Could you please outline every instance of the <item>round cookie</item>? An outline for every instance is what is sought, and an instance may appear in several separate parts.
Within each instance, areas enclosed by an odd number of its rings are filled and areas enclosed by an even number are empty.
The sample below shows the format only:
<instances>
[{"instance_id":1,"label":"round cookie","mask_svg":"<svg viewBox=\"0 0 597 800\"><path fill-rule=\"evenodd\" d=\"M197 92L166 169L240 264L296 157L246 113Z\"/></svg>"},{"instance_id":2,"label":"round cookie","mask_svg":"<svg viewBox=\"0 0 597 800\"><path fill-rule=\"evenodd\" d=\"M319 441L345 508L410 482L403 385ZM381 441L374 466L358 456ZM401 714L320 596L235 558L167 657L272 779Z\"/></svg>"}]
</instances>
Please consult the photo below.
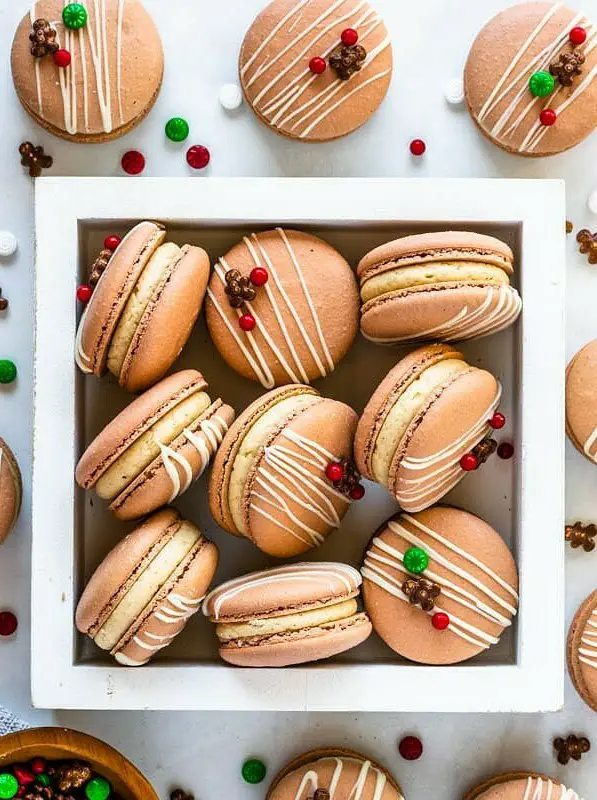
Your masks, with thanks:
<instances>
[{"instance_id":1,"label":"round cookie","mask_svg":"<svg viewBox=\"0 0 597 800\"><path fill-rule=\"evenodd\" d=\"M245 410L230 427L215 458L209 486L209 501L211 513L218 525L234 535L247 537L264 552L280 558L289 558L321 544L333 529L338 528L352 501L351 475L357 482L359 475L352 475L352 444L357 421L356 413L344 403L322 397L310 386L292 385L276 389L260 397ZM328 465L342 463L346 478L336 484L326 476Z\"/></svg>"},{"instance_id":2,"label":"round cookie","mask_svg":"<svg viewBox=\"0 0 597 800\"><path fill-rule=\"evenodd\" d=\"M144 665L159 651L169 645L185 626L189 618L199 611L203 598L217 568L218 552L216 545L204 538L198 528L190 522L181 519L174 509L163 509L147 519L109 553L90 579L77 606L76 624L79 631L88 635L101 649L110 651L118 663L130 667Z\"/></svg>"},{"instance_id":3,"label":"round cookie","mask_svg":"<svg viewBox=\"0 0 597 800\"><path fill-rule=\"evenodd\" d=\"M257 17L247 33L241 48L239 60L240 81L247 101L260 120L278 133L305 142L327 141L347 135L365 123L382 102L389 88L392 72L392 46L383 20L367 2L354 3L350 0L274 0ZM357 32L359 42L343 45L341 37L346 28ZM344 64L355 65L346 70L333 67L339 54ZM324 71L317 73L310 68L313 58Z\"/></svg>"},{"instance_id":4,"label":"round cookie","mask_svg":"<svg viewBox=\"0 0 597 800\"><path fill-rule=\"evenodd\" d=\"M513 271L513 254L508 245L493 237L466 231L447 231L406 236L375 248L360 261L357 271L361 288L361 331L366 338L376 343L391 344L425 341L457 341L476 338L494 333L511 325L518 317L522 305L517 290L509 284Z\"/></svg>"},{"instance_id":5,"label":"round cookie","mask_svg":"<svg viewBox=\"0 0 597 800\"><path fill-rule=\"evenodd\" d=\"M261 383L266 388L291 383L307 383L331 373L350 348L358 331L358 292L352 269L342 256L328 243L308 233L278 228L246 237L217 262L209 284L206 311L207 323L214 343L225 361L242 376ZM267 280L264 285L253 287L255 297L240 304L227 293L227 274L236 269L246 280L255 268L267 270ZM240 318L248 314L257 322L253 331L244 331L240 326Z\"/></svg>"},{"instance_id":6,"label":"round cookie","mask_svg":"<svg viewBox=\"0 0 597 800\"><path fill-rule=\"evenodd\" d=\"M370 543L362 566L364 603L375 630L396 653L412 661L431 665L460 663L475 656L496 644L506 628L510 627L518 605L518 577L513 557L498 533L481 519L470 513L448 506L436 506L416 514L398 514L381 527ZM421 604L409 602L405 582L420 578L440 589L431 609L425 611ZM422 549L428 558L427 567L415 573L409 571L412 547ZM450 623L439 630L432 621L434 614L447 614Z\"/></svg>"},{"instance_id":7,"label":"round cookie","mask_svg":"<svg viewBox=\"0 0 597 800\"><path fill-rule=\"evenodd\" d=\"M162 226L152 222L140 222L124 237L102 273L79 323L75 348L76 363L84 373L101 376L108 370L115 376L122 387L132 392L138 392L156 383L175 362L190 335L202 304L209 276L209 257L202 248L165 242L166 234Z\"/></svg>"},{"instance_id":8,"label":"round cookie","mask_svg":"<svg viewBox=\"0 0 597 800\"><path fill-rule=\"evenodd\" d=\"M20 511L22 496L22 482L20 470L16 459L6 442L0 436L0 545L6 539L16 522Z\"/></svg>"},{"instance_id":9,"label":"round cookie","mask_svg":"<svg viewBox=\"0 0 597 800\"><path fill-rule=\"evenodd\" d=\"M13 41L11 61L13 79L17 95L23 106L33 119L52 134L77 142L90 143L112 140L126 134L143 120L157 99L162 83L164 60L160 37L154 22L139 0L101 0L84 4L88 14L87 23L77 30L65 26L62 16L64 0L36 0L18 27ZM55 43L70 53L71 61L68 67L59 67L50 52L38 58L32 55L30 35L34 21L45 19L56 32Z\"/></svg>"},{"instance_id":10,"label":"round cookie","mask_svg":"<svg viewBox=\"0 0 597 800\"><path fill-rule=\"evenodd\" d=\"M566 368L566 433L578 451L591 461L597 464L597 340L592 340L582 348L572 359Z\"/></svg>"},{"instance_id":11,"label":"round cookie","mask_svg":"<svg viewBox=\"0 0 597 800\"><path fill-rule=\"evenodd\" d=\"M355 751L341 747L327 747L310 751L296 758L284 767L274 780L267 793L266 800L311 800L317 796L317 790L326 797L349 798L356 800L404 800L401 788L391 773L379 763Z\"/></svg>"},{"instance_id":12,"label":"round cookie","mask_svg":"<svg viewBox=\"0 0 597 800\"><path fill-rule=\"evenodd\" d=\"M375 391L365 409L358 425L354 444L357 467L364 476L386 486L405 511L415 512L427 508L448 493L466 474L459 463L462 456L469 452L492 431L489 423L500 402L501 385L489 372L467 364L460 353L449 346L436 344L420 348L407 355L391 370Z\"/></svg>"},{"instance_id":13,"label":"round cookie","mask_svg":"<svg viewBox=\"0 0 597 800\"><path fill-rule=\"evenodd\" d=\"M252 573L229 581L216 588L205 598L202 612L216 624L220 655L225 662L244 667L279 667L324 659L353 648L367 639L373 629L366 614L359 611L357 600L360 592L361 577L357 570L342 563L314 562L288 565Z\"/></svg>"},{"instance_id":14,"label":"round cookie","mask_svg":"<svg viewBox=\"0 0 597 800\"><path fill-rule=\"evenodd\" d=\"M101 498L110 502L110 508L117 518L125 520L139 518L171 502L186 491L206 469L234 418L234 410L219 399L212 402L206 391L208 384L200 373L194 370L184 370L164 379L132 402L92 441L79 461L75 474L78 485L87 490L94 488Z\"/></svg>"},{"instance_id":15,"label":"round cookie","mask_svg":"<svg viewBox=\"0 0 597 800\"><path fill-rule=\"evenodd\" d=\"M597 590L589 595L581 605L572 622L568 636L567 651L567 660L570 677L577 691L586 704L597 712Z\"/></svg>"},{"instance_id":16,"label":"round cookie","mask_svg":"<svg viewBox=\"0 0 597 800\"><path fill-rule=\"evenodd\" d=\"M582 800L578 794L572 790L568 789L558 780L533 772L513 772L491 778L470 791L464 796L463 800L578 800Z\"/></svg>"},{"instance_id":17,"label":"round cookie","mask_svg":"<svg viewBox=\"0 0 597 800\"><path fill-rule=\"evenodd\" d=\"M467 60L464 73L465 98L470 114L484 135L501 148L522 156L548 156L564 151L578 144L592 132L597 122L597 30L582 13L576 13L560 3L535 2L516 5L506 9L490 20L475 39ZM538 72L550 74L550 67L555 73L554 89L544 96L535 96L530 89L530 77ZM573 70L570 85L568 77L564 77L565 86L557 76L570 73L561 69L574 53L573 59L584 60L577 75ZM581 45L573 45L569 37L570 31L580 25L588 35ZM546 108L556 113L555 123L547 124L539 117ZM543 76L548 85L551 78Z\"/></svg>"}]
</instances>

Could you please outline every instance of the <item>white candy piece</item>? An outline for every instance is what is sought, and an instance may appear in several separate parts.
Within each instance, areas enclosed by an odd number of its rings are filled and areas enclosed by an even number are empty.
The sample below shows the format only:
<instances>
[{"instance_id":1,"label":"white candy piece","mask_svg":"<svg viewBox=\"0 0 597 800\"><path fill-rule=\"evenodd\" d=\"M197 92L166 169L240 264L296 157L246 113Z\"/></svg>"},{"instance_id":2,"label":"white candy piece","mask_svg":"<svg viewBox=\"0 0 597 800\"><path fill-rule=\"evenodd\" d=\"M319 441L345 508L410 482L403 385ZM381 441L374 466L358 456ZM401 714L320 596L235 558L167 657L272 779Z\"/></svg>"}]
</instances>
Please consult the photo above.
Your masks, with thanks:
<instances>
[{"instance_id":1,"label":"white candy piece","mask_svg":"<svg viewBox=\"0 0 597 800\"><path fill-rule=\"evenodd\" d=\"M17 249L17 240L14 234L9 231L0 231L0 257L8 257L13 255Z\"/></svg>"},{"instance_id":2,"label":"white candy piece","mask_svg":"<svg viewBox=\"0 0 597 800\"><path fill-rule=\"evenodd\" d=\"M230 111L238 109L241 105L243 100L242 90L238 84L229 83L231 84L226 84L221 87L219 95L219 100L224 109Z\"/></svg>"},{"instance_id":3,"label":"white candy piece","mask_svg":"<svg viewBox=\"0 0 597 800\"><path fill-rule=\"evenodd\" d=\"M587 203L589 209L593 214L597 214L597 190L594 190L589 196Z\"/></svg>"},{"instance_id":4,"label":"white candy piece","mask_svg":"<svg viewBox=\"0 0 597 800\"><path fill-rule=\"evenodd\" d=\"M464 89L463 80L460 78L453 78L446 83L444 87L444 95L447 102L452 105L458 105L464 103Z\"/></svg>"}]
</instances>

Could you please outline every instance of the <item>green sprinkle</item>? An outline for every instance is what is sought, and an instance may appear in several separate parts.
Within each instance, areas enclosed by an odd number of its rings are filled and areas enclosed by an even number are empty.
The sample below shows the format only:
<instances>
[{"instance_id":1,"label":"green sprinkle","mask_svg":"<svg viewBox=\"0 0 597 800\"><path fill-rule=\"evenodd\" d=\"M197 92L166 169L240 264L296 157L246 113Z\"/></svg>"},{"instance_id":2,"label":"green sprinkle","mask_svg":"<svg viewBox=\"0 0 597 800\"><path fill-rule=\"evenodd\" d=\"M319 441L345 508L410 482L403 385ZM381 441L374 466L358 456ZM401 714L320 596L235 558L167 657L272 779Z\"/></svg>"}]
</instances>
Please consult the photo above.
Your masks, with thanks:
<instances>
[{"instance_id":1,"label":"green sprinkle","mask_svg":"<svg viewBox=\"0 0 597 800\"><path fill-rule=\"evenodd\" d=\"M242 767L242 777L247 783L254 784L261 783L264 779L267 771L265 765L261 760L252 758L245 761Z\"/></svg>"},{"instance_id":2,"label":"green sprinkle","mask_svg":"<svg viewBox=\"0 0 597 800\"><path fill-rule=\"evenodd\" d=\"M10 800L16 796L19 786L18 782L14 775L7 773L2 773L0 776L0 798L3 800Z\"/></svg>"},{"instance_id":3,"label":"green sprinkle","mask_svg":"<svg viewBox=\"0 0 597 800\"><path fill-rule=\"evenodd\" d=\"M190 130L189 124L186 120L180 117L174 117L168 121L165 127L165 133L168 138L169 139L174 142L182 142L188 137Z\"/></svg>"},{"instance_id":4,"label":"green sprinkle","mask_svg":"<svg viewBox=\"0 0 597 800\"><path fill-rule=\"evenodd\" d=\"M17 369L15 364L11 360L5 359L0 359L0 384L10 384L16 379L17 375Z\"/></svg>"},{"instance_id":5,"label":"green sprinkle","mask_svg":"<svg viewBox=\"0 0 597 800\"><path fill-rule=\"evenodd\" d=\"M62 15L63 21L65 26L70 29L79 29L87 25L88 15L86 8L80 3L72 3L64 7Z\"/></svg>"},{"instance_id":6,"label":"green sprinkle","mask_svg":"<svg viewBox=\"0 0 597 800\"><path fill-rule=\"evenodd\" d=\"M414 574L421 574L427 567L429 562L429 558L426 552L422 548L416 547L410 547L405 553L403 559L404 567L410 572Z\"/></svg>"},{"instance_id":7,"label":"green sprinkle","mask_svg":"<svg viewBox=\"0 0 597 800\"><path fill-rule=\"evenodd\" d=\"M50 786L51 782L50 778L47 774L43 773L36 775L36 782L39 783L44 786Z\"/></svg>"},{"instance_id":8,"label":"green sprinkle","mask_svg":"<svg viewBox=\"0 0 597 800\"><path fill-rule=\"evenodd\" d=\"M555 90L555 79L548 71L539 71L532 74L529 80L529 88L532 95L536 97L544 97L549 95Z\"/></svg>"},{"instance_id":9,"label":"green sprinkle","mask_svg":"<svg viewBox=\"0 0 597 800\"><path fill-rule=\"evenodd\" d=\"M96 776L87 783L85 789L86 796L88 800L107 800L111 793L111 785L105 778Z\"/></svg>"}]
</instances>

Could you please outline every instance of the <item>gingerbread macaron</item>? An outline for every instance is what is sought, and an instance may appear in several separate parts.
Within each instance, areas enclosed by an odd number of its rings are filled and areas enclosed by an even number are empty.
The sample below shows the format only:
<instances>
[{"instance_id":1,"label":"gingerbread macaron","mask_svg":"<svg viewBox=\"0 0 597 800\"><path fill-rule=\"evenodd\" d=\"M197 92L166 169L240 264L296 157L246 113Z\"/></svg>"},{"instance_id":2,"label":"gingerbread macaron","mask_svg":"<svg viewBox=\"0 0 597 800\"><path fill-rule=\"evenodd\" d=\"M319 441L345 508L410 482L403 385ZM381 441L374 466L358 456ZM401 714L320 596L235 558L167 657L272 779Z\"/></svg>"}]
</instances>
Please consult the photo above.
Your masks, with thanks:
<instances>
[{"instance_id":1,"label":"gingerbread macaron","mask_svg":"<svg viewBox=\"0 0 597 800\"><path fill-rule=\"evenodd\" d=\"M210 272L209 257L202 248L165 242L166 233L162 225L151 222L140 222L124 237L114 252L103 251L92 270L92 279L98 281L80 321L76 339L75 360L84 373L100 376L109 370L127 391L138 392L156 383L175 362L190 335L202 305ZM107 252L109 261L103 256Z\"/></svg>"},{"instance_id":2,"label":"gingerbread macaron","mask_svg":"<svg viewBox=\"0 0 597 800\"><path fill-rule=\"evenodd\" d=\"M464 87L466 103L473 119L483 134L496 145L518 155L536 157L553 155L573 147L585 139L594 129L597 121L597 30L582 12L577 13L559 2L525 2L507 8L488 22L475 39L469 54L464 71Z\"/></svg>"},{"instance_id":3,"label":"gingerbread macaron","mask_svg":"<svg viewBox=\"0 0 597 800\"><path fill-rule=\"evenodd\" d=\"M340 402L322 397L310 386L288 385L262 395L240 414L228 431L214 460L209 489L210 510L217 524L234 535L246 537L265 553L281 558L289 558L321 544L332 531L339 527L352 502L365 495L352 461L352 444L358 416L351 408Z\"/></svg>"},{"instance_id":4,"label":"gingerbread macaron","mask_svg":"<svg viewBox=\"0 0 597 800\"><path fill-rule=\"evenodd\" d=\"M493 237L466 231L446 231L406 236L377 247L361 259L357 269L361 290L361 331L368 340L383 344L409 343L420 341L457 341L482 337L499 331L511 325L518 317L522 304L519 294L509 282L513 274L513 253L508 245Z\"/></svg>"},{"instance_id":5,"label":"gingerbread macaron","mask_svg":"<svg viewBox=\"0 0 597 800\"><path fill-rule=\"evenodd\" d=\"M565 398L566 412L566 431L569 438L579 452L592 462L597 464L597 340L592 340L579 350L569 363L566 370L566 394Z\"/></svg>"},{"instance_id":6,"label":"gingerbread macaron","mask_svg":"<svg viewBox=\"0 0 597 800\"><path fill-rule=\"evenodd\" d=\"M392 518L380 528L368 546L362 569L364 603L375 630L396 653L412 661L433 665L461 663L497 644L504 631L511 626L518 607L518 578L515 562L506 544L492 527L473 514L448 506L435 506L415 514L401 513Z\"/></svg>"},{"instance_id":7,"label":"gingerbread macaron","mask_svg":"<svg viewBox=\"0 0 597 800\"><path fill-rule=\"evenodd\" d=\"M235 417L234 410L219 399L212 401L207 392L208 385L202 374L195 370L184 370L167 377L137 398L103 429L87 448L77 465L76 481L83 489L94 489L100 497L110 503L110 510L120 519L128 520L141 517L171 502L186 491L206 469Z\"/></svg>"},{"instance_id":8,"label":"gingerbread macaron","mask_svg":"<svg viewBox=\"0 0 597 800\"><path fill-rule=\"evenodd\" d=\"M279 228L247 236L217 262L209 284L206 305L207 324L214 344L226 362L242 376L261 383L266 388L291 383L307 383L330 374L352 345L358 331L358 292L353 271L344 258L328 243L309 233Z\"/></svg>"},{"instance_id":9,"label":"gingerbread macaron","mask_svg":"<svg viewBox=\"0 0 597 800\"><path fill-rule=\"evenodd\" d=\"M12 451L4 439L0 438L0 544L6 539L16 522L20 511L22 496L22 479L18 463Z\"/></svg>"},{"instance_id":10,"label":"gingerbread macaron","mask_svg":"<svg viewBox=\"0 0 597 800\"><path fill-rule=\"evenodd\" d=\"M597 590L591 593L583 602L575 615L570 628L567 645L567 660L570 677L577 691L586 704L597 712Z\"/></svg>"},{"instance_id":11,"label":"gingerbread macaron","mask_svg":"<svg viewBox=\"0 0 597 800\"><path fill-rule=\"evenodd\" d=\"M552 778L533 772L513 772L492 777L470 791L464 796L463 800L583 800L580 796L572 790L565 787L558 779Z\"/></svg>"},{"instance_id":12,"label":"gingerbread macaron","mask_svg":"<svg viewBox=\"0 0 597 800\"><path fill-rule=\"evenodd\" d=\"M346 798L352 800L404 800L401 788L394 776L378 762L360 753L344 747L327 747L313 750L299 756L286 765L275 778L266 795L266 800L327 800Z\"/></svg>"},{"instance_id":13,"label":"gingerbread macaron","mask_svg":"<svg viewBox=\"0 0 597 800\"><path fill-rule=\"evenodd\" d=\"M441 499L472 469L476 469L484 460L477 448L492 430L492 426L503 427L503 416L494 417L501 398L501 385L491 373L468 364L460 353L448 345L435 344L420 348L407 355L391 370L372 395L359 422L355 439L355 460L361 474L387 487L404 510L412 512L424 509Z\"/></svg>"},{"instance_id":14,"label":"gingerbread macaron","mask_svg":"<svg viewBox=\"0 0 597 800\"><path fill-rule=\"evenodd\" d=\"M304 142L321 142L336 139L352 132L365 123L381 104L389 88L392 72L392 48L386 27L376 10L364 0L356 4L346 0L273 0L255 19L246 35L240 51L239 68L241 85L248 103L261 121L276 132Z\"/></svg>"},{"instance_id":15,"label":"gingerbread macaron","mask_svg":"<svg viewBox=\"0 0 597 800\"><path fill-rule=\"evenodd\" d=\"M358 609L358 599L362 580L358 571L346 564L330 562L315 562L288 565L256 572L230 580L212 590L203 603L203 612L216 626L220 656L230 664L247 667L279 667L324 659L353 648L367 639L372 629L367 615Z\"/></svg>"},{"instance_id":16,"label":"gingerbread macaron","mask_svg":"<svg viewBox=\"0 0 597 800\"><path fill-rule=\"evenodd\" d=\"M129 132L144 119L157 99L161 87L164 68L164 58L159 33L151 17L139 0L103 0L92 3L66 3L62 0L33 0L30 11L19 24L13 40L11 62L13 81L18 98L29 115L50 133L72 141L87 143L102 142L115 139Z\"/></svg>"},{"instance_id":17,"label":"gingerbread macaron","mask_svg":"<svg viewBox=\"0 0 597 800\"><path fill-rule=\"evenodd\" d=\"M109 553L88 582L76 609L76 624L79 631L88 635L100 648L111 652L117 662L125 666L140 666L145 664L159 651L169 645L185 626L189 618L198 612L218 565L218 551L216 545L204 538L195 524L182 519L174 509L164 509L149 517Z\"/></svg>"}]
</instances>

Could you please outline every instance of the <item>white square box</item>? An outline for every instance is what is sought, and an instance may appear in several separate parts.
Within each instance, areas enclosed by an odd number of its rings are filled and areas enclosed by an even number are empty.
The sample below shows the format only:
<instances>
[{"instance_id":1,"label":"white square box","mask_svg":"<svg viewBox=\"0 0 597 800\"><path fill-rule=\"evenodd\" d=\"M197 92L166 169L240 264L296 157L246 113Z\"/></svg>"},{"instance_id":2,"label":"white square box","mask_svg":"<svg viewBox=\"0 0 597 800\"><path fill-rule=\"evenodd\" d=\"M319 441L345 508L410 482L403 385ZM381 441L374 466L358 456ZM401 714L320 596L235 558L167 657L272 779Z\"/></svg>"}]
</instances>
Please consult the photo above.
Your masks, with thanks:
<instances>
[{"instance_id":1,"label":"white square box","mask_svg":"<svg viewBox=\"0 0 597 800\"><path fill-rule=\"evenodd\" d=\"M561 181L482 180L254 179L43 179L36 181L36 314L32 614L32 697L35 706L56 708L362 711L549 711L562 707L564 678L564 400L564 187ZM471 662L451 667L425 667L401 660L376 638L334 660L295 668L251 670L228 667L218 660L214 631L198 614L176 642L147 668L122 669L74 631L75 605L88 575L128 528L112 519L100 500L75 488L74 467L86 443L130 398L108 378L100 380L77 373L72 354L78 315L74 292L107 232L120 232L144 217L165 222L172 240L205 245L213 259L226 251L244 233L277 225L304 227L328 239L353 263L375 244L415 231L461 227L497 235L510 243L516 253L517 282L523 298L523 314L515 327L494 336L461 346L468 360L485 366L501 378L505 390L502 402L517 453L515 464L493 459L446 498L482 516L497 528L514 551L520 574L520 614L499 645ZM322 392L362 408L373 388L403 351L377 347L360 339L333 375L317 384ZM308 558L342 560L359 565L365 545L376 527L396 509L384 488L369 484L366 503L354 505L341 529ZM262 388L234 375L215 352L201 321L176 367L195 366L206 373L213 397L220 394L240 411ZM222 555L217 581L269 563L257 549L218 530L207 512L203 479L176 504L218 542Z\"/></svg>"}]
</instances>

